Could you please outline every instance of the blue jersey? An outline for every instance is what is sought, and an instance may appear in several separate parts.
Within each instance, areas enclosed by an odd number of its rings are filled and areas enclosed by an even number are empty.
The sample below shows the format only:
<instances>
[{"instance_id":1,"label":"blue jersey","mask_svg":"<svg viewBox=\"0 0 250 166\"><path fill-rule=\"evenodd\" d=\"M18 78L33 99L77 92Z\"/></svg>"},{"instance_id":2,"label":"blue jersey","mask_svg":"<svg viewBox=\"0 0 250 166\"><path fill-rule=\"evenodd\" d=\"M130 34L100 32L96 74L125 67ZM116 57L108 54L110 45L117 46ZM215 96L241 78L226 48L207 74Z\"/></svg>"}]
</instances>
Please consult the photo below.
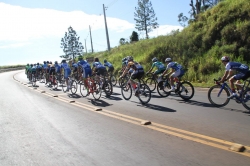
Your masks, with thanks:
<instances>
[{"instance_id":1,"label":"blue jersey","mask_svg":"<svg viewBox=\"0 0 250 166\"><path fill-rule=\"evenodd\" d=\"M114 66L109 62L107 62L103 64L105 65L103 66L107 66L109 68Z\"/></svg>"},{"instance_id":2,"label":"blue jersey","mask_svg":"<svg viewBox=\"0 0 250 166\"><path fill-rule=\"evenodd\" d=\"M59 73L61 69L61 66L59 64L55 64L55 69L56 73Z\"/></svg>"},{"instance_id":3,"label":"blue jersey","mask_svg":"<svg viewBox=\"0 0 250 166\"><path fill-rule=\"evenodd\" d=\"M60 67L64 69L65 70L70 70L70 68L68 64L66 63L62 63Z\"/></svg>"},{"instance_id":4,"label":"blue jersey","mask_svg":"<svg viewBox=\"0 0 250 166\"><path fill-rule=\"evenodd\" d=\"M45 69L49 68L48 67L48 64L46 63L44 64L43 64L42 68Z\"/></svg>"},{"instance_id":5,"label":"blue jersey","mask_svg":"<svg viewBox=\"0 0 250 166\"><path fill-rule=\"evenodd\" d=\"M105 66L104 66L99 62L94 62L93 65L93 67L97 68L95 69L105 68Z\"/></svg>"},{"instance_id":6,"label":"blue jersey","mask_svg":"<svg viewBox=\"0 0 250 166\"><path fill-rule=\"evenodd\" d=\"M89 63L85 60L81 60L78 62L78 66L81 66L83 70L91 70L91 67Z\"/></svg>"},{"instance_id":7,"label":"blue jersey","mask_svg":"<svg viewBox=\"0 0 250 166\"><path fill-rule=\"evenodd\" d=\"M227 72L228 71L231 69L231 70L235 70L242 73L247 73L249 71L249 67L247 65L237 62L228 62L225 67Z\"/></svg>"},{"instance_id":8,"label":"blue jersey","mask_svg":"<svg viewBox=\"0 0 250 166\"><path fill-rule=\"evenodd\" d=\"M166 70L171 68L175 70L176 71L182 69L182 66L176 62L170 62L167 66Z\"/></svg>"}]
</instances>

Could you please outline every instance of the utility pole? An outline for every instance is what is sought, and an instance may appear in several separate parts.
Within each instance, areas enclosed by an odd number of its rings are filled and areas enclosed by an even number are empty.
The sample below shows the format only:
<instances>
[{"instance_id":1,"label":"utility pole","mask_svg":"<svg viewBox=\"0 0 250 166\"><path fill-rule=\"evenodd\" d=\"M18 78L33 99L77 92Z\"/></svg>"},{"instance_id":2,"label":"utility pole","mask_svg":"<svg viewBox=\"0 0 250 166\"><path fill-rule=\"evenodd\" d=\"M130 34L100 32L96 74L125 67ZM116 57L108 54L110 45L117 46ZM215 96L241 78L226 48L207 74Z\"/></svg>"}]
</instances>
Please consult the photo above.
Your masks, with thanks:
<instances>
[{"instance_id":1,"label":"utility pole","mask_svg":"<svg viewBox=\"0 0 250 166\"><path fill-rule=\"evenodd\" d=\"M87 49L86 42L86 38L85 41L85 45L86 53L87 55Z\"/></svg>"},{"instance_id":2,"label":"utility pole","mask_svg":"<svg viewBox=\"0 0 250 166\"><path fill-rule=\"evenodd\" d=\"M92 52L93 54L93 49L92 38L90 25L89 24L90 36L91 44Z\"/></svg>"},{"instance_id":3,"label":"utility pole","mask_svg":"<svg viewBox=\"0 0 250 166\"><path fill-rule=\"evenodd\" d=\"M110 51L110 45L108 31L106 19L105 8L104 3L103 5L104 19L105 23L106 35L107 41L108 51Z\"/></svg>"}]
</instances>

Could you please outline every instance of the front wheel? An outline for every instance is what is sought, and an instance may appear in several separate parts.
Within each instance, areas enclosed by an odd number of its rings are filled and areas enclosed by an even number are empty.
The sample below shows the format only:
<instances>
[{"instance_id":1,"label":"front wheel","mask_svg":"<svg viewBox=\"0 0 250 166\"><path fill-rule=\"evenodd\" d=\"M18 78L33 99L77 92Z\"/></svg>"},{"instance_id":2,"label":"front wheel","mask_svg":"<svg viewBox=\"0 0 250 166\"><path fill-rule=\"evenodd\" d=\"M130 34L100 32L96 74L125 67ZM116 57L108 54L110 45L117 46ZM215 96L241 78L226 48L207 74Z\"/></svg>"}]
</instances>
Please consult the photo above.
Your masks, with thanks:
<instances>
[{"instance_id":1,"label":"front wheel","mask_svg":"<svg viewBox=\"0 0 250 166\"><path fill-rule=\"evenodd\" d=\"M146 104L150 101L151 97L151 91L149 87L145 84L141 84L139 89L136 91L139 93L138 97L140 101L142 104Z\"/></svg>"},{"instance_id":2,"label":"front wheel","mask_svg":"<svg viewBox=\"0 0 250 166\"><path fill-rule=\"evenodd\" d=\"M230 96L230 92L225 88L221 89L221 86L219 85L215 85L211 87L208 92L208 99L210 102L212 104L217 107L222 107L228 104L230 100L228 97Z\"/></svg>"},{"instance_id":3,"label":"front wheel","mask_svg":"<svg viewBox=\"0 0 250 166\"><path fill-rule=\"evenodd\" d=\"M168 92L169 89L171 89L171 85L169 84L168 80L163 80L165 81L160 81L157 85L157 90L158 94L162 97L168 97L169 96L171 92Z\"/></svg>"},{"instance_id":4,"label":"front wheel","mask_svg":"<svg viewBox=\"0 0 250 166\"><path fill-rule=\"evenodd\" d=\"M129 100L132 96L132 88L130 84L126 83L127 84L123 84L121 87L121 93L123 97L125 100Z\"/></svg>"},{"instance_id":5,"label":"front wheel","mask_svg":"<svg viewBox=\"0 0 250 166\"><path fill-rule=\"evenodd\" d=\"M193 85L189 82L185 81L181 83L180 83L179 87L179 91L178 93L180 97L184 100L190 100L194 95L194 91L195 93Z\"/></svg>"},{"instance_id":6,"label":"front wheel","mask_svg":"<svg viewBox=\"0 0 250 166\"><path fill-rule=\"evenodd\" d=\"M102 88L99 83L95 81L94 85L91 86L94 86L93 90L94 88L94 92L92 94L95 99L98 100L100 99L102 92Z\"/></svg>"},{"instance_id":7,"label":"front wheel","mask_svg":"<svg viewBox=\"0 0 250 166\"><path fill-rule=\"evenodd\" d=\"M88 94L88 90L82 81L80 84L80 92L83 97L86 97Z\"/></svg>"},{"instance_id":8,"label":"front wheel","mask_svg":"<svg viewBox=\"0 0 250 166\"><path fill-rule=\"evenodd\" d=\"M157 84L156 80L152 78L148 78L145 82L148 86L149 87L151 92L153 92L156 88L156 84Z\"/></svg>"},{"instance_id":9,"label":"front wheel","mask_svg":"<svg viewBox=\"0 0 250 166\"><path fill-rule=\"evenodd\" d=\"M248 110L250 110L250 89L248 88L243 92L241 100L242 101L242 105Z\"/></svg>"}]
</instances>

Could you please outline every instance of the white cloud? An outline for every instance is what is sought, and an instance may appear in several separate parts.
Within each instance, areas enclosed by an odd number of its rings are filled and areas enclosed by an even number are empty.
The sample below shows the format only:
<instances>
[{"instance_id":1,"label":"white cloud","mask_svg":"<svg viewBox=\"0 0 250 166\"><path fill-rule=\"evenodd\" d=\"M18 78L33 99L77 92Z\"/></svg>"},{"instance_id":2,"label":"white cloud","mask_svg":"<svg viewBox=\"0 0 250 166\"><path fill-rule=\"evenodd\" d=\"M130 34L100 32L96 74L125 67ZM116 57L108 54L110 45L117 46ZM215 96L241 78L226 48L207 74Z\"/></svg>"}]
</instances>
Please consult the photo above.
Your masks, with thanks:
<instances>
[{"instance_id":1,"label":"white cloud","mask_svg":"<svg viewBox=\"0 0 250 166\"><path fill-rule=\"evenodd\" d=\"M21 43L16 43L8 44L0 45L0 49L2 49L7 48L5 49L10 48L15 48L20 47L31 44L32 43L26 42L19 42Z\"/></svg>"},{"instance_id":2,"label":"white cloud","mask_svg":"<svg viewBox=\"0 0 250 166\"><path fill-rule=\"evenodd\" d=\"M182 26L178 26L166 25L161 25L163 26L158 26L160 27L149 33L150 38L151 37L156 37L162 35L166 35L170 33L171 31L179 29L180 31L184 28Z\"/></svg>"},{"instance_id":3,"label":"white cloud","mask_svg":"<svg viewBox=\"0 0 250 166\"><path fill-rule=\"evenodd\" d=\"M50 9L33 9L16 6L9 5L4 3L0 3L0 18L1 22L0 31L0 41L6 40L21 41L26 41L30 39L34 39L49 36L55 36L62 37L67 30L68 27L71 26L77 31L86 30L84 31L89 31L89 25L91 25L93 31L100 29L104 29L104 17L99 15L88 15L81 11L76 11L68 12L58 11ZM114 18L107 18L108 28L113 31L122 32L128 29L134 28L134 25L126 21Z\"/></svg>"}]
</instances>

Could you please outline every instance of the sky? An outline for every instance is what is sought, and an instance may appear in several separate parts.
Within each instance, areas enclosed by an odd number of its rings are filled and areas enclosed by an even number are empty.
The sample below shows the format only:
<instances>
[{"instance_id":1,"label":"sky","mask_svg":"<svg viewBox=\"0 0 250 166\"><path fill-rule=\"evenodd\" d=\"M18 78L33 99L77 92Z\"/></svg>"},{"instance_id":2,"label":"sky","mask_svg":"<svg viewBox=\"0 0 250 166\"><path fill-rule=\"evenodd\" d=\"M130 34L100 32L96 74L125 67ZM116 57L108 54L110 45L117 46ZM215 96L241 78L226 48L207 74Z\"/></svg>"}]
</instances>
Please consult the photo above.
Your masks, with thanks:
<instances>
[{"instance_id":1,"label":"sky","mask_svg":"<svg viewBox=\"0 0 250 166\"><path fill-rule=\"evenodd\" d=\"M80 39L84 47L84 52L91 52L90 28L91 29L92 43L94 52L104 51L108 49L104 19L103 5L105 9L110 45L111 49L119 45L119 40L122 38L129 39L133 31L139 33L139 39L145 38L145 32L136 30L134 17L135 7L138 7L138 0L0 0L0 19L1 23L0 30L0 66L33 63L48 61L61 61L60 55L65 55L61 47L61 41L70 26L75 30ZM149 33L149 37L152 38L162 35L166 35L173 30L183 29L178 20L178 16L181 12L188 17L190 8L189 4L190 0L150 0L160 27Z\"/></svg>"}]
</instances>

